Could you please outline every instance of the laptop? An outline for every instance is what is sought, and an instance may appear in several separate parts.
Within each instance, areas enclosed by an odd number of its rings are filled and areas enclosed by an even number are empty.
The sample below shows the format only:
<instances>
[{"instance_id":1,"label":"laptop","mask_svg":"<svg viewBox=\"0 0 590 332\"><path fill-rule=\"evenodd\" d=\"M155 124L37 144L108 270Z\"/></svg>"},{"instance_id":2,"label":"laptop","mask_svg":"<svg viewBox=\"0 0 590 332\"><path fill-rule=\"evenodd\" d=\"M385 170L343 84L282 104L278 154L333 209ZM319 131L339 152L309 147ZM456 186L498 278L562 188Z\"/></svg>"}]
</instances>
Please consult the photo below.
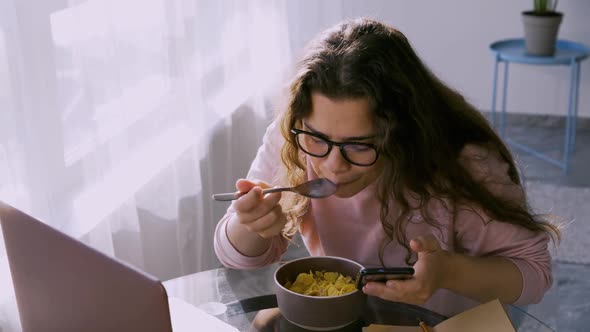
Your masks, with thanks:
<instances>
[{"instance_id":1,"label":"laptop","mask_svg":"<svg viewBox=\"0 0 590 332\"><path fill-rule=\"evenodd\" d=\"M165 288L159 280L125 263L105 255L73 238L68 236L38 220L0 201L0 222L3 234L23 332L36 331L156 331L160 332L199 331L238 331L231 326L178 298L168 298Z\"/></svg>"}]
</instances>

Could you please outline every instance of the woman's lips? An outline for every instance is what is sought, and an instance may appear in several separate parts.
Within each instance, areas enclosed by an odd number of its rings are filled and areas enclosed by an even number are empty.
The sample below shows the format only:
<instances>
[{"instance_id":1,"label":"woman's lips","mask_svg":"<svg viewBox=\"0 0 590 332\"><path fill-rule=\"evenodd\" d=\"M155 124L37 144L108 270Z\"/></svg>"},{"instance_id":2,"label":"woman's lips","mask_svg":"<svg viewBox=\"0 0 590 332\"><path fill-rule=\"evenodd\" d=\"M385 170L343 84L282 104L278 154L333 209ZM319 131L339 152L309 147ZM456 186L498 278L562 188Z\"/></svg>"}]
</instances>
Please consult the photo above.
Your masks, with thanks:
<instances>
[{"instance_id":1,"label":"woman's lips","mask_svg":"<svg viewBox=\"0 0 590 332\"><path fill-rule=\"evenodd\" d=\"M356 180L352 180L336 181L332 180L332 182L333 182L338 186L336 187L341 187L349 184L355 181Z\"/></svg>"}]
</instances>

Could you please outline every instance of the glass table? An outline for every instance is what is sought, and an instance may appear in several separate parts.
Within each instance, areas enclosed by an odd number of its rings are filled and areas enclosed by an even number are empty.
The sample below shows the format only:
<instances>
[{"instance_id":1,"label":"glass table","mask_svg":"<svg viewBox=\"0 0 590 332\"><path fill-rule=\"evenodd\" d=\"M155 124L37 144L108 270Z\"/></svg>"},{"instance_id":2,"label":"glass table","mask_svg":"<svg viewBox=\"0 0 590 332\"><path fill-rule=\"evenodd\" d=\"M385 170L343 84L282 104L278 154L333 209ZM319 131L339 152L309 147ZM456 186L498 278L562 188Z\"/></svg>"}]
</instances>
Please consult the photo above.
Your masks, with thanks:
<instances>
[{"instance_id":1,"label":"glass table","mask_svg":"<svg viewBox=\"0 0 590 332\"><path fill-rule=\"evenodd\" d=\"M274 294L274 287L273 274L279 264L269 266L251 271L244 271L222 268L205 271L181 277L164 282L165 287L170 297L177 297L217 317L242 331L260 332L267 331L306 331L286 321L280 314ZM392 325L417 326L420 320L433 327L442 321L447 317L417 306L380 300L373 297L368 297L367 305L360 320L338 331L361 331L363 326L373 323ZM517 308L511 308L510 315L519 332L526 331L554 331L540 320L524 311Z\"/></svg>"}]
</instances>

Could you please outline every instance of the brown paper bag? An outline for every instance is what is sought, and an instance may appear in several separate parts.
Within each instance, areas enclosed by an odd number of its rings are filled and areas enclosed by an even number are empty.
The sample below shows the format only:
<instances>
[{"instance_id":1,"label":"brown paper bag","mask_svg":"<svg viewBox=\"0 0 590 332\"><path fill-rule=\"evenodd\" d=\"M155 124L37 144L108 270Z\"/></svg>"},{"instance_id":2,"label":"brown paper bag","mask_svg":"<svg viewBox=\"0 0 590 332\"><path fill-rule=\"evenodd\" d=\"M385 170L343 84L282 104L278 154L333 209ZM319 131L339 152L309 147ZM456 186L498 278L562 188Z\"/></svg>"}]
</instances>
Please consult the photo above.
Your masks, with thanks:
<instances>
[{"instance_id":1,"label":"brown paper bag","mask_svg":"<svg viewBox=\"0 0 590 332\"><path fill-rule=\"evenodd\" d=\"M446 320L433 327L428 328L433 332L516 332L507 314L499 300L494 300L470 309ZM422 328L418 326L393 326L372 324L370 326L363 328L363 332L423 332Z\"/></svg>"}]
</instances>

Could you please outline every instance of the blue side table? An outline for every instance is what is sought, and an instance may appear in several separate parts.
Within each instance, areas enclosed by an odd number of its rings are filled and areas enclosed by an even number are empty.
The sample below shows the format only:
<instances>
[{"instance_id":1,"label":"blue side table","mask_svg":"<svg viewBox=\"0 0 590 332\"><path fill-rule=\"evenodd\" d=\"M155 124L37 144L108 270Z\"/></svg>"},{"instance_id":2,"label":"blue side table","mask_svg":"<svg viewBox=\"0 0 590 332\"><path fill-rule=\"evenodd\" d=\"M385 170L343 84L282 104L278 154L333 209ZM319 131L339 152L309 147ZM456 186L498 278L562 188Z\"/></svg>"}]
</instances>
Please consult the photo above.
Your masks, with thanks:
<instances>
[{"instance_id":1,"label":"blue side table","mask_svg":"<svg viewBox=\"0 0 590 332\"><path fill-rule=\"evenodd\" d=\"M491 122L495 127L497 84L499 63L504 62L504 70L501 101L502 105L499 124L500 135L504 138L505 132L506 97L507 91L509 62L533 65L568 65L570 69L570 86L568 108L566 119L563 155L561 160L554 159L539 151L510 139L505 138L506 142L511 145L559 167L567 174L569 153L574 151L575 145L576 123L578 112L578 103L580 72L580 63L590 55L590 49L582 44L564 40L557 41L555 54L551 56L534 56L526 53L523 39L506 39L491 43L490 48L495 58L492 99Z\"/></svg>"}]
</instances>

